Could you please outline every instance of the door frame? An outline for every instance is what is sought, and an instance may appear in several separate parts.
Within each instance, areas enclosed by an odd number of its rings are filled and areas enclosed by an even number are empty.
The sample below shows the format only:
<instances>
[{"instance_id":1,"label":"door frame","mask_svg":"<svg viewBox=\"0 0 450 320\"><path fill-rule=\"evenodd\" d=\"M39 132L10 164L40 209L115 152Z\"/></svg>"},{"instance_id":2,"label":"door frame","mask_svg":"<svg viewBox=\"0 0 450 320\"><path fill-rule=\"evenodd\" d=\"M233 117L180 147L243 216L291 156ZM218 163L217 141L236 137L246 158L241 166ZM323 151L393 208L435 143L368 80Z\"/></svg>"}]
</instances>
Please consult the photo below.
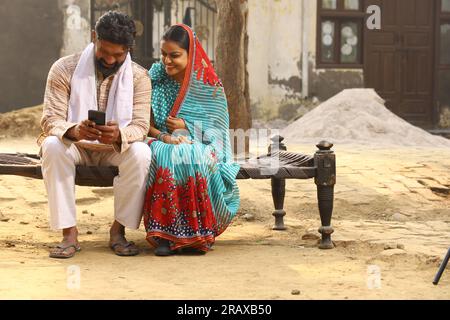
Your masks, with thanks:
<instances>
[{"instance_id":1,"label":"door frame","mask_svg":"<svg viewBox=\"0 0 450 320\"><path fill-rule=\"evenodd\" d=\"M441 0L427 0L434 6L433 13L433 19L434 23L433 30L434 34L433 43L431 48L433 52L432 57L433 61L432 62L433 67L432 74L433 84L432 82L431 117L431 121L430 126L435 127L438 125L439 121L438 89L438 74L439 60L440 32L440 19L438 19L440 12L440 8ZM369 40L369 32L375 32L370 30L366 26L368 15L364 22L365 25L363 35L364 33L363 56L363 69L364 75L368 68L368 63L367 59L369 47L368 38ZM364 9L366 10L371 1L367 0L364 3ZM367 79L368 77L364 76L364 86L368 87ZM382 17L384 12L381 12Z\"/></svg>"}]
</instances>

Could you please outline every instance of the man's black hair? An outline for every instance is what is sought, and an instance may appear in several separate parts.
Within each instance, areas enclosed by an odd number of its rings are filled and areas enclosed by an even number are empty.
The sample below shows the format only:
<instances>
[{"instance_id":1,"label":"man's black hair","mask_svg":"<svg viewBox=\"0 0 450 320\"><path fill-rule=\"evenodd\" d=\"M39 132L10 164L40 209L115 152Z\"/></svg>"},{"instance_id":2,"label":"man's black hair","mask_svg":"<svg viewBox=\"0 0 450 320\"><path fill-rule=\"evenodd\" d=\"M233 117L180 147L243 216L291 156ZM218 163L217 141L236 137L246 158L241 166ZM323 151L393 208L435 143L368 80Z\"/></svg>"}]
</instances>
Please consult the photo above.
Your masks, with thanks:
<instances>
[{"instance_id":1,"label":"man's black hair","mask_svg":"<svg viewBox=\"0 0 450 320\"><path fill-rule=\"evenodd\" d=\"M95 26L96 35L99 40L104 40L115 44L119 44L131 48L134 46L134 42L136 35L136 27L134 21L128 16L122 13L115 11L109 11L100 17Z\"/></svg>"}]
</instances>

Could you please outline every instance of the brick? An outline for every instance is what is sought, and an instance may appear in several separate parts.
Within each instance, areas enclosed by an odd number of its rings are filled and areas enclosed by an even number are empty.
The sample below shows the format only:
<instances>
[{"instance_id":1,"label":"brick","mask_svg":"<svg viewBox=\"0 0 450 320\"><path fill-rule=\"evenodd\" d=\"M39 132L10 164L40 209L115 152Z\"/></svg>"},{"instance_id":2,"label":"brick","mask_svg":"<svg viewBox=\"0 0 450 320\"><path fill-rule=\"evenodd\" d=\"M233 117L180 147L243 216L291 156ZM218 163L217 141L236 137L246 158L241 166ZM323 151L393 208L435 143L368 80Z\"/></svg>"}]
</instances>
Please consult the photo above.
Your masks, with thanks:
<instances>
[{"instance_id":1,"label":"brick","mask_svg":"<svg viewBox=\"0 0 450 320\"><path fill-rule=\"evenodd\" d=\"M378 193L382 195L392 195L392 190L391 190L388 188L387 187L385 188L376 187L375 190Z\"/></svg>"},{"instance_id":2,"label":"brick","mask_svg":"<svg viewBox=\"0 0 450 320\"><path fill-rule=\"evenodd\" d=\"M412 191L411 192L418 194L427 200L432 201L442 201L445 199L443 198L438 196L433 193L430 189L426 188L414 188L410 190Z\"/></svg>"},{"instance_id":3,"label":"brick","mask_svg":"<svg viewBox=\"0 0 450 320\"><path fill-rule=\"evenodd\" d=\"M429 178L433 177L433 171L431 169L427 168L417 168L413 171L420 177L425 178Z\"/></svg>"},{"instance_id":4,"label":"brick","mask_svg":"<svg viewBox=\"0 0 450 320\"><path fill-rule=\"evenodd\" d=\"M362 175L358 177L355 180L356 183L361 185L365 187L383 187L383 184L378 181L375 180Z\"/></svg>"},{"instance_id":5,"label":"brick","mask_svg":"<svg viewBox=\"0 0 450 320\"><path fill-rule=\"evenodd\" d=\"M449 172L442 172L441 174L437 174L433 175L433 180L434 180L440 184L444 186L450 186L450 177Z\"/></svg>"},{"instance_id":6,"label":"brick","mask_svg":"<svg viewBox=\"0 0 450 320\"><path fill-rule=\"evenodd\" d=\"M391 181L386 181L385 184L392 192L399 193L408 193L411 191L403 185L403 184L393 180L389 180Z\"/></svg>"},{"instance_id":7,"label":"brick","mask_svg":"<svg viewBox=\"0 0 450 320\"><path fill-rule=\"evenodd\" d=\"M419 173L412 171L410 172L401 172L401 175L405 176L404 177L408 178L417 179L415 180L422 178L422 177Z\"/></svg>"},{"instance_id":8,"label":"brick","mask_svg":"<svg viewBox=\"0 0 450 320\"><path fill-rule=\"evenodd\" d=\"M423 186L414 178L409 178L399 175L397 175L393 177L393 180L403 184L406 188L410 189L415 188L422 188Z\"/></svg>"},{"instance_id":9,"label":"brick","mask_svg":"<svg viewBox=\"0 0 450 320\"><path fill-rule=\"evenodd\" d=\"M437 190L442 191L445 193L450 193L450 189L447 187L442 185L436 181L435 180L427 179L420 179L419 182L427 187L432 190Z\"/></svg>"},{"instance_id":10,"label":"brick","mask_svg":"<svg viewBox=\"0 0 450 320\"><path fill-rule=\"evenodd\" d=\"M9 189L1 185L0 186L0 201L5 201L14 200L18 197L16 195L12 193Z\"/></svg>"}]
</instances>

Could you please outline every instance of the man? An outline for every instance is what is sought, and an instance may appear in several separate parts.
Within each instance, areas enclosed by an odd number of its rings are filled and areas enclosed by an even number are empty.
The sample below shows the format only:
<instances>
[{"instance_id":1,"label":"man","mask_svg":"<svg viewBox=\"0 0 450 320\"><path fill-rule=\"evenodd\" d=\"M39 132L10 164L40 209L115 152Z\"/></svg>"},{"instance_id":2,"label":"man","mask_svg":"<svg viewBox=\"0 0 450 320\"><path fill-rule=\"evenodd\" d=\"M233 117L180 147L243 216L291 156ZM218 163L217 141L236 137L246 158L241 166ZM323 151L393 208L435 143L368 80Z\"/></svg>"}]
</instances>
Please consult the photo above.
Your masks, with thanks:
<instances>
[{"instance_id":1,"label":"man","mask_svg":"<svg viewBox=\"0 0 450 320\"><path fill-rule=\"evenodd\" d=\"M139 249L125 238L125 228L138 229L140 224L148 169L151 159L151 149L142 142L149 132L150 112L151 84L146 70L130 60L130 50L134 44L136 29L133 21L127 16L117 12L108 12L99 19L92 34L93 42L81 53L62 58L53 65L49 73L45 95L43 116L41 123L43 133L39 140L42 157L42 171L48 195L51 228L63 231L63 241L49 253L51 258L70 258L80 249L76 224L75 187L74 181L76 165L103 166L118 166L120 174L114 179L114 194L115 220L110 230L110 247L119 256L131 256L139 253ZM106 125L97 125L88 119L88 110L97 110L106 112Z\"/></svg>"}]
</instances>

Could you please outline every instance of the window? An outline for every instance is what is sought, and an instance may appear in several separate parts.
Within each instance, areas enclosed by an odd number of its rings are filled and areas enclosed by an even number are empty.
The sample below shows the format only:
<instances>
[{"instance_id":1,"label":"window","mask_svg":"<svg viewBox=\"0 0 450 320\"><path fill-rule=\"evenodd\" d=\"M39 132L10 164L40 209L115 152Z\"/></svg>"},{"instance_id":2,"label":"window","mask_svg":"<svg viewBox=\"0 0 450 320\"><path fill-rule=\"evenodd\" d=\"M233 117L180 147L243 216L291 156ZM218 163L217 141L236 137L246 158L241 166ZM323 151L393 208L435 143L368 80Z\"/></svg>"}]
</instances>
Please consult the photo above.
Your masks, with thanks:
<instances>
[{"instance_id":1,"label":"window","mask_svg":"<svg viewBox=\"0 0 450 320\"><path fill-rule=\"evenodd\" d=\"M144 67L149 68L154 61L152 54L153 50L152 43L152 31L153 13L156 5L155 1L139 0L91 0L91 20L92 28L94 28L97 20L106 12L110 10L116 10L133 17L135 22L137 31L136 44L132 51L133 60Z\"/></svg>"},{"instance_id":2,"label":"window","mask_svg":"<svg viewBox=\"0 0 450 320\"><path fill-rule=\"evenodd\" d=\"M365 16L361 0L318 0L318 9L317 64L318 68L363 68L362 56L363 40L362 42L363 26Z\"/></svg>"},{"instance_id":3,"label":"window","mask_svg":"<svg viewBox=\"0 0 450 320\"><path fill-rule=\"evenodd\" d=\"M450 13L450 0L442 0L442 12Z\"/></svg>"},{"instance_id":4,"label":"window","mask_svg":"<svg viewBox=\"0 0 450 320\"><path fill-rule=\"evenodd\" d=\"M450 0L441 0L440 13L440 18L439 22L440 26L439 31L439 44L438 75L439 91L438 98L440 106L450 108L450 38Z\"/></svg>"},{"instance_id":5,"label":"window","mask_svg":"<svg viewBox=\"0 0 450 320\"><path fill-rule=\"evenodd\" d=\"M450 65L450 21L448 22L443 22L441 23L440 32L440 64L445 65Z\"/></svg>"},{"instance_id":6,"label":"window","mask_svg":"<svg viewBox=\"0 0 450 320\"><path fill-rule=\"evenodd\" d=\"M91 0L91 18L92 28L94 28L95 23L101 15L109 10L117 10L132 16L136 24L137 30L136 45L133 51L133 59L146 68L149 68L153 62L157 61L160 57L160 40L166 28L175 23L179 23L183 22L193 27L204 48L207 52L209 57L214 61L214 52L217 41L217 9L215 0Z\"/></svg>"},{"instance_id":7,"label":"window","mask_svg":"<svg viewBox=\"0 0 450 320\"><path fill-rule=\"evenodd\" d=\"M440 57L439 61L441 66L446 66L450 68L450 0L441 0L440 21Z\"/></svg>"}]
</instances>

